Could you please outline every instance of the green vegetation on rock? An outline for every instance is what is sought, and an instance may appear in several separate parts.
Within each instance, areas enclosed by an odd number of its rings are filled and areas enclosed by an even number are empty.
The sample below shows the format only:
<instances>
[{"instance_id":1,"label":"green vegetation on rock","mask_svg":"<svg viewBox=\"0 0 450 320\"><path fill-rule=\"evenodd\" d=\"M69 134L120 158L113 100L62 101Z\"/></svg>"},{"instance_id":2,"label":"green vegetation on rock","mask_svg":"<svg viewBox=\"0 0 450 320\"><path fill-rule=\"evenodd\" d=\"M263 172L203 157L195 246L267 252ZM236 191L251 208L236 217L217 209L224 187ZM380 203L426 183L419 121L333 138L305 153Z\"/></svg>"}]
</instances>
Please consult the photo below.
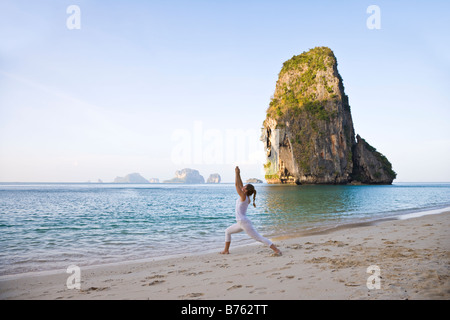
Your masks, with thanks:
<instances>
[{"instance_id":1,"label":"green vegetation on rock","mask_svg":"<svg viewBox=\"0 0 450 320\"><path fill-rule=\"evenodd\" d=\"M280 83L276 95L270 102L267 112L267 116L278 119L292 111L296 116L303 112L307 113L319 120L329 121L334 112L326 109L327 99L317 100L318 91L322 88L329 94L329 99L337 99L338 96L332 86L328 84L325 73L333 73L333 68L336 63L336 59L331 49L324 47L318 47L293 57L284 63L282 69L279 74L279 78L284 78L285 74L292 81ZM317 77L319 72L322 77Z\"/></svg>"},{"instance_id":2,"label":"green vegetation on rock","mask_svg":"<svg viewBox=\"0 0 450 320\"><path fill-rule=\"evenodd\" d=\"M310 50L299 55L294 56L289 60L283 63L283 66L280 72L280 76L284 72L294 69L298 69L302 70L306 66L311 70L309 74L312 76L317 70L321 70L325 71L328 67L332 67L335 62L336 64L336 59L333 52L330 48L326 47L317 47Z\"/></svg>"}]
</instances>

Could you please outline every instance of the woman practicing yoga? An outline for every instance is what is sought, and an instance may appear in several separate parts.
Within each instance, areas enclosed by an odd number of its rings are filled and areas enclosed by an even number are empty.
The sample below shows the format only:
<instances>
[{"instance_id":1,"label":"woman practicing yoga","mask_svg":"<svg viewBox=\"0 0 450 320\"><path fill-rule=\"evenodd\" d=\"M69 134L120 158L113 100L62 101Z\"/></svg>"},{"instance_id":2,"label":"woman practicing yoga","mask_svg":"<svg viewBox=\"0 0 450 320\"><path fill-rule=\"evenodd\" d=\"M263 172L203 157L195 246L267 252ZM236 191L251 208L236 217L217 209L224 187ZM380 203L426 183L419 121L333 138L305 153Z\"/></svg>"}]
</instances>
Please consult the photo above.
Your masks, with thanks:
<instances>
[{"instance_id":1,"label":"woman practicing yoga","mask_svg":"<svg viewBox=\"0 0 450 320\"><path fill-rule=\"evenodd\" d=\"M243 186L242 180L241 180L239 167L235 167L235 185L239 197L236 201L236 217L237 223L229 227L225 231L225 247L221 254L229 254L229 249L231 242L231 234L244 231L252 238L267 245L273 250L275 255L280 256L282 253L270 240L261 236L254 228L246 213L250 200L249 196L253 195L253 206L256 207L255 203L256 191L253 185L249 184Z\"/></svg>"}]
</instances>

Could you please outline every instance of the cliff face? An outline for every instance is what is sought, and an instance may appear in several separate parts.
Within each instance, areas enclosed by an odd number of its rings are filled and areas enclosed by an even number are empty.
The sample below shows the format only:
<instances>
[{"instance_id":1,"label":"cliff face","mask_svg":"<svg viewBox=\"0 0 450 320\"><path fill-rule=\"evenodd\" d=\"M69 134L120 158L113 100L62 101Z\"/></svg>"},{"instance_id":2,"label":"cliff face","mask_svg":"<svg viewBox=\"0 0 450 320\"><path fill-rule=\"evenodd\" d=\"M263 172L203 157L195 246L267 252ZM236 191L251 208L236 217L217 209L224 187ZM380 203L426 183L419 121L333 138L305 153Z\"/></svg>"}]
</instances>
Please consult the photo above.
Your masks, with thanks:
<instances>
[{"instance_id":1,"label":"cliff face","mask_svg":"<svg viewBox=\"0 0 450 320\"><path fill-rule=\"evenodd\" d=\"M355 163L352 175L353 179L362 183L373 184L379 184L392 183L392 180L395 178L396 174L392 169L391 163L387 159L386 157L377 151L358 135L357 136L357 142L353 149L353 156Z\"/></svg>"},{"instance_id":2,"label":"cliff face","mask_svg":"<svg viewBox=\"0 0 450 320\"><path fill-rule=\"evenodd\" d=\"M277 82L274 95L267 110L267 116L263 124L262 140L265 145L267 160L265 167L267 183L283 183L342 184L353 182L391 184L396 175L387 159L358 136L358 143L355 139L355 135L348 98L344 91L343 83L337 69L337 61L332 51L325 47L318 47L294 57L284 63Z\"/></svg>"}]
</instances>

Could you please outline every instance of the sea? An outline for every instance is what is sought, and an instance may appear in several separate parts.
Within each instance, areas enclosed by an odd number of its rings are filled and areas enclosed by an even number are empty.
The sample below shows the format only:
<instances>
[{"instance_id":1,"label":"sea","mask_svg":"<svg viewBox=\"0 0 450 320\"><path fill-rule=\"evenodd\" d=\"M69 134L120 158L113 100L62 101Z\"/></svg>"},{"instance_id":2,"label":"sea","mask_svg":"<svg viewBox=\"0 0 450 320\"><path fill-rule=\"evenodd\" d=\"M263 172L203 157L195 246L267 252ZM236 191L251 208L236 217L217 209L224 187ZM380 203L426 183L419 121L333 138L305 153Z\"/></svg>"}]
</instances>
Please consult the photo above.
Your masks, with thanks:
<instances>
[{"instance_id":1,"label":"sea","mask_svg":"<svg viewBox=\"0 0 450 320\"><path fill-rule=\"evenodd\" d=\"M0 277L55 270L62 270L74 265L81 267L125 262L125 261L158 259L171 256L203 253L222 249L224 244L224 230L235 222L235 202L238 197L233 183L187 185L182 184L30 183L0 183ZM250 205L247 214L257 230L263 235L276 241L285 237L308 235L360 223L370 223L385 219L406 219L428 214L436 214L450 210L450 183L395 183L391 185L280 185L256 184L256 208ZM232 247L254 243L245 233L233 234Z\"/></svg>"}]
</instances>

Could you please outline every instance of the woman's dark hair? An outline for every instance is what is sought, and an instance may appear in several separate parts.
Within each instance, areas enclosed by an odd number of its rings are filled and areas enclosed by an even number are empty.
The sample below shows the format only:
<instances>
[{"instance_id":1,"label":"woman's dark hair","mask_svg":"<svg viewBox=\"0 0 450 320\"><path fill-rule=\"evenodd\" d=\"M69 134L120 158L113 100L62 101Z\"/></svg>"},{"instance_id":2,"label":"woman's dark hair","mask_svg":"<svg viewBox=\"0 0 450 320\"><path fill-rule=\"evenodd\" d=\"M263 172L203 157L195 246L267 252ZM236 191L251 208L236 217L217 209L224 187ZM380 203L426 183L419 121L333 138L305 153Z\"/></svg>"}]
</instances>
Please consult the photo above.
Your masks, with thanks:
<instances>
[{"instance_id":1,"label":"woman's dark hair","mask_svg":"<svg viewBox=\"0 0 450 320\"><path fill-rule=\"evenodd\" d=\"M247 196L251 196L253 193L253 206L256 207L255 201L256 193L257 193L253 185L251 184L247 184L246 186L247 192Z\"/></svg>"}]
</instances>

